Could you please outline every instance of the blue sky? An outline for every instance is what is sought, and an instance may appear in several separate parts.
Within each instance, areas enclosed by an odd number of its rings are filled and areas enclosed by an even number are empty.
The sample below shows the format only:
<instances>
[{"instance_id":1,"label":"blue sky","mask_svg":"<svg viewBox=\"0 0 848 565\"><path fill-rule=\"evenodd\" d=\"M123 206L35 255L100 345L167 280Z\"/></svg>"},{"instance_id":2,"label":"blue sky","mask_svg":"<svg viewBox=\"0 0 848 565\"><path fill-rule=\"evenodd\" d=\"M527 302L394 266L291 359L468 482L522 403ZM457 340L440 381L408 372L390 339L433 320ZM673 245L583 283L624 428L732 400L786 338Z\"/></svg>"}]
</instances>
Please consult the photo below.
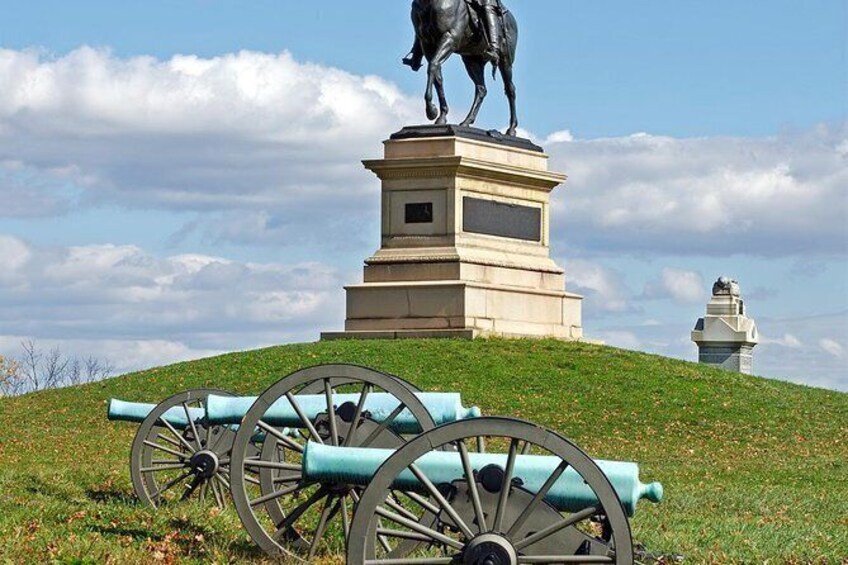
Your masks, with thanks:
<instances>
[{"instance_id":1,"label":"blue sky","mask_svg":"<svg viewBox=\"0 0 848 565\"><path fill-rule=\"evenodd\" d=\"M0 132L0 256L8 266L0 278L0 352L14 353L23 336L72 351L103 352L124 369L234 349L315 338L319 331L339 328L343 317L342 284L359 280L361 261L378 245L378 184L357 162L380 153L379 141L406 123L423 121L422 77L397 64L412 42L406 1L317 2L151 1L143 3L93 2L0 2ZM704 307L711 281L723 272L738 277L766 341L756 350L755 365L759 374L848 390L848 232L848 2L837 0L743 2L583 2L556 0L509 1L522 27L517 76L522 128L549 149L554 166L571 176L555 198L553 253L569 272L569 288L586 294L586 333L610 343L690 359L696 354L687 334ZM446 75L454 119L461 117L472 95L460 64L453 60ZM481 127L503 127L506 107L496 86L480 119Z\"/></svg>"}]
</instances>

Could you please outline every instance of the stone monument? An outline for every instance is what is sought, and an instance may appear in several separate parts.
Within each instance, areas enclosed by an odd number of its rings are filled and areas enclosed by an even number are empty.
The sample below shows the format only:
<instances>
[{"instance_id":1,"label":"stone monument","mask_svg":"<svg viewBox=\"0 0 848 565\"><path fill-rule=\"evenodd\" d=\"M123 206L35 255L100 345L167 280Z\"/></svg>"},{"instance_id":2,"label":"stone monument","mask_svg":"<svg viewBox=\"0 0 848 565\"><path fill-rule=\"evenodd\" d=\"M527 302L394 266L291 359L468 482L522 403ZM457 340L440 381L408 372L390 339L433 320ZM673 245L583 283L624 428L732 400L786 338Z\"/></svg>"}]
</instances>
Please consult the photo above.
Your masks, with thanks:
<instances>
[{"instance_id":1,"label":"stone monument","mask_svg":"<svg viewBox=\"0 0 848 565\"><path fill-rule=\"evenodd\" d=\"M451 337L472 338L480 336L545 337L574 340L582 338L581 296L566 292L564 271L550 258L550 193L567 179L564 174L548 171L548 158L542 149L527 140L468 127L435 125L404 128L385 142L384 158L363 163L382 180L382 247L365 262L364 283L347 287L347 314L344 333L323 333L322 339L355 338Z\"/></svg>"},{"instance_id":2,"label":"stone monument","mask_svg":"<svg viewBox=\"0 0 848 565\"><path fill-rule=\"evenodd\" d=\"M718 366L724 369L747 374L753 374L752 350L758 344L758 334L754 320L747 317L738 282L727 277L720 277L714 285L711 299L707 306L706 316L698 320L690 338L699 346L699 363Z\"/></svg>"}]
</instances>

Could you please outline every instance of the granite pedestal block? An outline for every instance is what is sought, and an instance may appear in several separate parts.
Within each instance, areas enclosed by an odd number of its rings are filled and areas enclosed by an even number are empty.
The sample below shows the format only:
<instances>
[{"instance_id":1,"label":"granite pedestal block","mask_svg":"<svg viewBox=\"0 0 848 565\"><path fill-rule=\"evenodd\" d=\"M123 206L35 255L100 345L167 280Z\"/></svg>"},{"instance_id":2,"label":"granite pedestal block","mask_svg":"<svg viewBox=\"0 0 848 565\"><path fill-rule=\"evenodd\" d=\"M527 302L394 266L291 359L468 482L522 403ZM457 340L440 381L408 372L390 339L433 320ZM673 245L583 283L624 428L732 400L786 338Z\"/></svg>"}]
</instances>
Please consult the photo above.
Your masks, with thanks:
<instances>
[{"instance_id":1,"label":"granite pedestal block","mask_svg":"<svg viewBox=\"0 0 848 565\"><path fill-rule=\"evenodd\" d=\"M507 138L472 128L423 126L405 129L386 141L384 158L363 163L382 180L382 233L380 249L365 262L363 283L347 287L347 314L344 332L323 334L321 338L477 337L481 336L546 337L573 340L582 338L581 297L565 291L565 273L550 257L550 192L566 180L566 176L548 170L548 158L540 148L525 140Z\"/></svg>"}]
</instances>

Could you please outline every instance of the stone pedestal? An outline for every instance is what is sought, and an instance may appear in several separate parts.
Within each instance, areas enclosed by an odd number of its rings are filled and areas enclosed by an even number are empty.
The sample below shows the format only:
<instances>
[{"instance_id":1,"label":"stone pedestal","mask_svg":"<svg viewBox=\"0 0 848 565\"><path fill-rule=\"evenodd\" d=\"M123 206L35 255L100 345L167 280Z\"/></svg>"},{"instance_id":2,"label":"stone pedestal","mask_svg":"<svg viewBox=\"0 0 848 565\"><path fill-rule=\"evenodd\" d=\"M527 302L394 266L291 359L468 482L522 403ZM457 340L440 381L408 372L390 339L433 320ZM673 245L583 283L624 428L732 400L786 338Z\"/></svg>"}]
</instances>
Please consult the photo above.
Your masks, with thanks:
<instances>
[{"instance_id":1,"label":"stone pedestal","mask_svg":"<svg viewBox=\"0 0 848 565\"><path fill-rule=\"evenodd\" d=\"M565 274L549 256L549 198L552 190L567 179L564 175L548 171L548 158L540 148L525 140L493 136L477 129L452 126L424 126L402 130L385 143L385 158L363 163L382 180L382 247L366 261L363 284L347 287L347 315L344 333L324 333L322 339L357 338L448 337L508 336L513 337L552 337L571 340L582 338L581 297L565 292Z\"/></svg>"},{"instance_id":2,"label":"stone pedestal","mask_svg":"<svg viewBox=\"0 0 848 565\"><path fill-rule=\"evenodd\" d=\"M744 302L737 282L726 277L722 277L714 285L712 298L708 304L706 316L698 320L690 338L699 346L699 363L713 365L729 370L747 374L753 374L753 348L758 344L758 335L754 320L747 317Z\"/></svg>"}]
</instances>

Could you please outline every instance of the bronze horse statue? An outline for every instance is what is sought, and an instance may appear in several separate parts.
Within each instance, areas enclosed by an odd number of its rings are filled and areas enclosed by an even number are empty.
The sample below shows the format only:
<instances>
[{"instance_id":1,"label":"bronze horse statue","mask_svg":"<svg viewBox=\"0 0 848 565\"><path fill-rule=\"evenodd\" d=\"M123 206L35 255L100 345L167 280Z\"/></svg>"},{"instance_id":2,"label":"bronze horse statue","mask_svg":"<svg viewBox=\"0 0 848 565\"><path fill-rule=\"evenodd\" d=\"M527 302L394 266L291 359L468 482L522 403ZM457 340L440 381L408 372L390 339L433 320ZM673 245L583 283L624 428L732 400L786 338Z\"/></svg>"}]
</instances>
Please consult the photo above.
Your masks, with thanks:
<instances>
[{"instance_id":1,"label":"bronze horse statue","mask_svg":"<svg viewBox=\"0 0 848 565\"><path fill-rule=\"evenodd\" d=\"M427 70L428 79L425 97L427 117L438 125L446 124L449 108L445 95L442 68L443 64L454 54L460 55L467 71L476 87L474 101L467 116L460 126L471 126L475 121L487 93L485 70L489 60L487 53L489 42L471 0L414 0L412 8L412 19L417 38L417 43L429 63ZM513 67L517 50L518 32L517 22L512 13L502 7L498 1L503 31L500 35L500 45L496 47L500 55L495 72L499 70L503 80L510 108L510 124L506 135L515 136L518 125L516 105L516 90L513 80ZM439 100L439 109L433 102L433 90L434 86Z\"/></svg>"}]
</instances>

